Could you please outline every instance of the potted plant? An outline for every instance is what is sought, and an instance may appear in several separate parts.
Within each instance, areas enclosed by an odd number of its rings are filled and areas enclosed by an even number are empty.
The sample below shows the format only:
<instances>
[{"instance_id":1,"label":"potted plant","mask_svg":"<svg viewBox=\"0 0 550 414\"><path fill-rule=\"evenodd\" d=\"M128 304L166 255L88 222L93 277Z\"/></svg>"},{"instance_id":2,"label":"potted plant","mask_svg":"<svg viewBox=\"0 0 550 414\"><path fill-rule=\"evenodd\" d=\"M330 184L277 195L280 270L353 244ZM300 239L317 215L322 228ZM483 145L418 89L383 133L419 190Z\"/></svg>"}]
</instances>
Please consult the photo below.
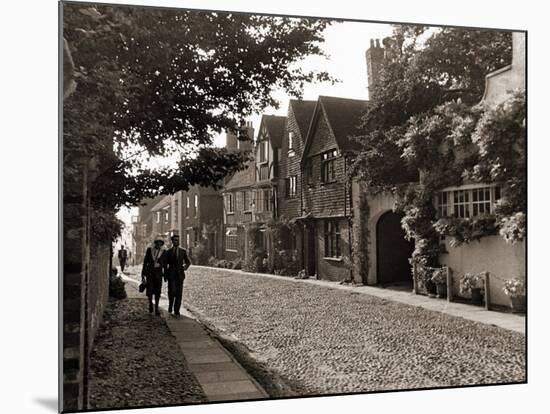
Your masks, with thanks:
<instances>
[{"instance_id":1,"label":"potted plant","mask_svg":"<svg viewBox=\"0 0 550 414\"><path fill-rule=\"evenodd\" d=\"M503 289L504 293L510 298L512 311L515 312L525 312L525 283L523 278L516 278L508 280L504 283Z\"/></svg>"},{"instance_id":2,"label":"potted plant","mask_svg":"<svg viewBox=\"0 0 550 414\"><path fill-rule=\"evenodd\" d=\"M436 288L437 298L445 298L447 293L447 272L446 268L442 267L443 268L436 268L433 270L430 280L435 284Z\"/></svg>"},{"instance_id":3,"label":"potted plant","mask_svg":"<svg viewBox=\"0 0 550 414\"><path fill-rule=\"evenodd\" d=\"M483 292L483 273L465 273L460 279L460 293L464 295L470 295L472 303L475 305L480 305L482 302Z\"/></svg>"}]
</instances>

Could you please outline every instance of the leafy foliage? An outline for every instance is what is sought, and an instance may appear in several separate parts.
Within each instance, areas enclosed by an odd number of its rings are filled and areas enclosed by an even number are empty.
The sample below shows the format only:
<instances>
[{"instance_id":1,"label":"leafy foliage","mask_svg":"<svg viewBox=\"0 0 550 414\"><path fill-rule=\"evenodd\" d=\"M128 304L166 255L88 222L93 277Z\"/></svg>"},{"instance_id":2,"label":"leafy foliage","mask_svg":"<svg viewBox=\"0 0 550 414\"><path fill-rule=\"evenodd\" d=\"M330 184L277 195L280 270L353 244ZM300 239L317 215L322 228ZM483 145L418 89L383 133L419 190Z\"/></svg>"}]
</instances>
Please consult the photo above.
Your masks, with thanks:
<instances>
[{"instance_id":1,"label":"leafy foliage","mask_svg":"<svg viewBox=\"0 0 550 414\"><path fill-rule=\"evenodd\" d=\"M288 276L296 276L301 269L297 250L289 248L291 238L295 237L295 227L289 220L284 217L280 217L267 223L271 236L273 247L273 272L276 274Z\"/></svg>"},{"instance_id":2,"label":"leafy foliage","mask_svg":"<svg viewBox=\"0 0 550 414\"><path fill-rule=\"evenodd\" d=\"M99 172L94 191L95 200L101 205L115 208L123 204L131 205L143 198L187 188L192 185L217 182L226 175L242 167L247 154L231 154L211 147L214 134L227 130L239 133L246 117L271 105L278 106L271 93L280 87L298 97L305 82L332 80L325 72L306 72L294 63L312 54L322 55L319 45L322 40L321 33L329 23L325 20L285 18L225 13L98 5L64 4L63 34L68 43L74 61L77 90L64 101L64 171L66 182L70 181L78 170L77 158L96 159ZM178 167L152 171L145 163L155 156L181 157Z\"/></svg>"},{"instance_id":3,"label":"leafy foliage","mask_svg":"<svg viewBox=\"0 0 550 414\"><path fill-rule=\"evenodd\" d=\"M393 190L396 183L415 181L418 176L419 161L429 162L439 159L439 155L433 153L439 149L432 146L429 154L437 157L426 157L418 147L421 143L413 138L421 134L437 141L442 139L443 132L441 122L457 122L448 118L451 110L465 111L480 100L484 90L486 74L507 64L511 59L511 34L505 32L451 28L443 28L430 34L426 27L401 25L395 27L392 36L384 40L386 51L377 83L371 92L368 110L363 118L363 130L368 132L363 136L356 137L363 147L357 155L352 171L371 186ZM435 138L430 135L431 131L439 133ZM446 119L437 118L444 115Z\"/></svg>"},{"instance_id":4,"label":"leafy foliage","mask_svg":"<svg viewBox=\"0 0 550 414\"><path fill-rule=\"evenodd\" d=\"M244 247L247 249L247 258L244 264L243 269L250 272L264 272L268 271L267 260L267 252L259 245L259 239L261 236L260 227L259 223L250 223L245 227L247 242L248 240L247 246Z\"/></svg>"}]
</instances>

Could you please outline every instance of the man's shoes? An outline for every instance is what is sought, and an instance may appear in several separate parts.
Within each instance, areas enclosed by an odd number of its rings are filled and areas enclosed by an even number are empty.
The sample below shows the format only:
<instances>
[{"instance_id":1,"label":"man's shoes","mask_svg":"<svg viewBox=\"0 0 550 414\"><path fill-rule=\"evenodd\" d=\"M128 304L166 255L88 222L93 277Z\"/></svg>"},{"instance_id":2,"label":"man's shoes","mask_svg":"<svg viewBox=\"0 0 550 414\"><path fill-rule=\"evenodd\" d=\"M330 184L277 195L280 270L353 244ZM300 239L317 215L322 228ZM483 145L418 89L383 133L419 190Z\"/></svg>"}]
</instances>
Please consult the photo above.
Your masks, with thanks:
<instances>
[{"instance_id":1,"label":"man's shoes","mask_svg":"<svg viewBox=\"0 0 550 414\"><path fill-rule=\"evenodd\" d=\"M159 310L160 309L156 309L155 311L155 315L160 316L161 314Z\"/></svg>"},{"instance_id":2,"label":"man's shoes","mask_svg":"<svg viewBox=\"0 0 550 414\"><path fill-rule=\"evenodd\" d=\"M151 303L149 303L149 313L153 313L153 304Z\"/></svg>"},{"instance_id":3,"label":"man's shoes","mask_svg":"<svg viewBox=\"0 0 550 414\"><path fill-rule=\"evenodd\" d=\"M181 316L179 312L175 312L174 315L176 318L180 318Z\"/></svg>"},{"instance_id":4,"label":"man's shoes","mask_svg":"<svg viewBox=\"0 0 550 414\"><path fill-rule=\"evenodd\" d=\"M168 311L170 313L172 313L172 306L169 306Z\"/></svg>"}]
</instances>

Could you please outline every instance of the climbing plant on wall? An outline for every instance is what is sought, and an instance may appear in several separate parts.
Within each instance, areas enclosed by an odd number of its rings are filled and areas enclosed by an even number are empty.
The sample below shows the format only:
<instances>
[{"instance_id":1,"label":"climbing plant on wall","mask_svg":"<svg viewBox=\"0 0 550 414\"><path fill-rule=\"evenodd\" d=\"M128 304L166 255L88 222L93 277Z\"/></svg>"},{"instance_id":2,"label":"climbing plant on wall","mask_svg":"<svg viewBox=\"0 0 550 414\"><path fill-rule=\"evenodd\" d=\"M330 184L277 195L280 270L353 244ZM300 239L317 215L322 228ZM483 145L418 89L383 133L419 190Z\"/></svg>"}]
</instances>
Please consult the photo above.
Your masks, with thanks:
<instances>
[{"instance_id":1,"label":"climbing plant on wall","mask_svg":"<svg viewBox=\"0 0 550 414\"><path fill-rule=\"evenodd\" d=\"M274 220L268 221L267 226L271 235L273 250L273 257L271 261L272 269L275 274L290 276L296 276L301 269L300 262L295 248L291 248L291 239L295 237L295 224L285 217L282 216Z\"/></svg>"},{"instance_id":2,"label":"climbing plant on wall","mask_svg":"<svg viewBox=\"0 0 550 414\"><path fill-rule=\"evenodd\" d=\"M424 41L419 41L419 37L426 34L425 28L413 26L401 26L395 28L393 36L385 40L386 56L368 109L363 119L364 136L358 137L363 146L356 156L352 170L353 174L368 185L370 192L392 192L397 198L395 209L403 213L402 225L408 238L416 242L411 262L424 266L437 266L440 235L448 235L456 246L498 232L509 242L520 240L525 236L525 202L526 198L525 161L525 91L516 91L503 103L495 108L489 108L480 103L485 86L485 75L509 63L511 56L511 39L508 33L493 31L479 32L452 28L437 30ZM472 219L446 218L438 219L434 204L437 193L446 187L462 185L466 182L498 184L502 195L492 214Z\"/></svg>"}]
</instances>

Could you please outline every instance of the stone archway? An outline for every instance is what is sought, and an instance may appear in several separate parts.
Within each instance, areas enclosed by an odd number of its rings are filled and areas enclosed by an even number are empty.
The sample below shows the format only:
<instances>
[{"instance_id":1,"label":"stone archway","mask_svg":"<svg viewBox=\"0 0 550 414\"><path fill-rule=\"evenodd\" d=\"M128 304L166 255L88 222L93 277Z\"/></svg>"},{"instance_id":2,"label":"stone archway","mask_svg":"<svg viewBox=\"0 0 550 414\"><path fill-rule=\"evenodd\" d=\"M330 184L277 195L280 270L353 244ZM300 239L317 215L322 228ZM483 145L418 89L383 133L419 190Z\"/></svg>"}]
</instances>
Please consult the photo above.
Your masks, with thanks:
<instances>
[{"instance_id":1,"label":"stone archway","mask_svg":"<svg viewBox=\"0 0 550 414\"><path fill-rule=\"evenodd\" d=\"M376 229L377 284L390 285L395 284L413 287L411 266L409 260L414 249L414 243L406 240L404 231L401 226L401 220L404 215L388 211L380 216L377 222Z\"/></svg>"}]
</instances>

